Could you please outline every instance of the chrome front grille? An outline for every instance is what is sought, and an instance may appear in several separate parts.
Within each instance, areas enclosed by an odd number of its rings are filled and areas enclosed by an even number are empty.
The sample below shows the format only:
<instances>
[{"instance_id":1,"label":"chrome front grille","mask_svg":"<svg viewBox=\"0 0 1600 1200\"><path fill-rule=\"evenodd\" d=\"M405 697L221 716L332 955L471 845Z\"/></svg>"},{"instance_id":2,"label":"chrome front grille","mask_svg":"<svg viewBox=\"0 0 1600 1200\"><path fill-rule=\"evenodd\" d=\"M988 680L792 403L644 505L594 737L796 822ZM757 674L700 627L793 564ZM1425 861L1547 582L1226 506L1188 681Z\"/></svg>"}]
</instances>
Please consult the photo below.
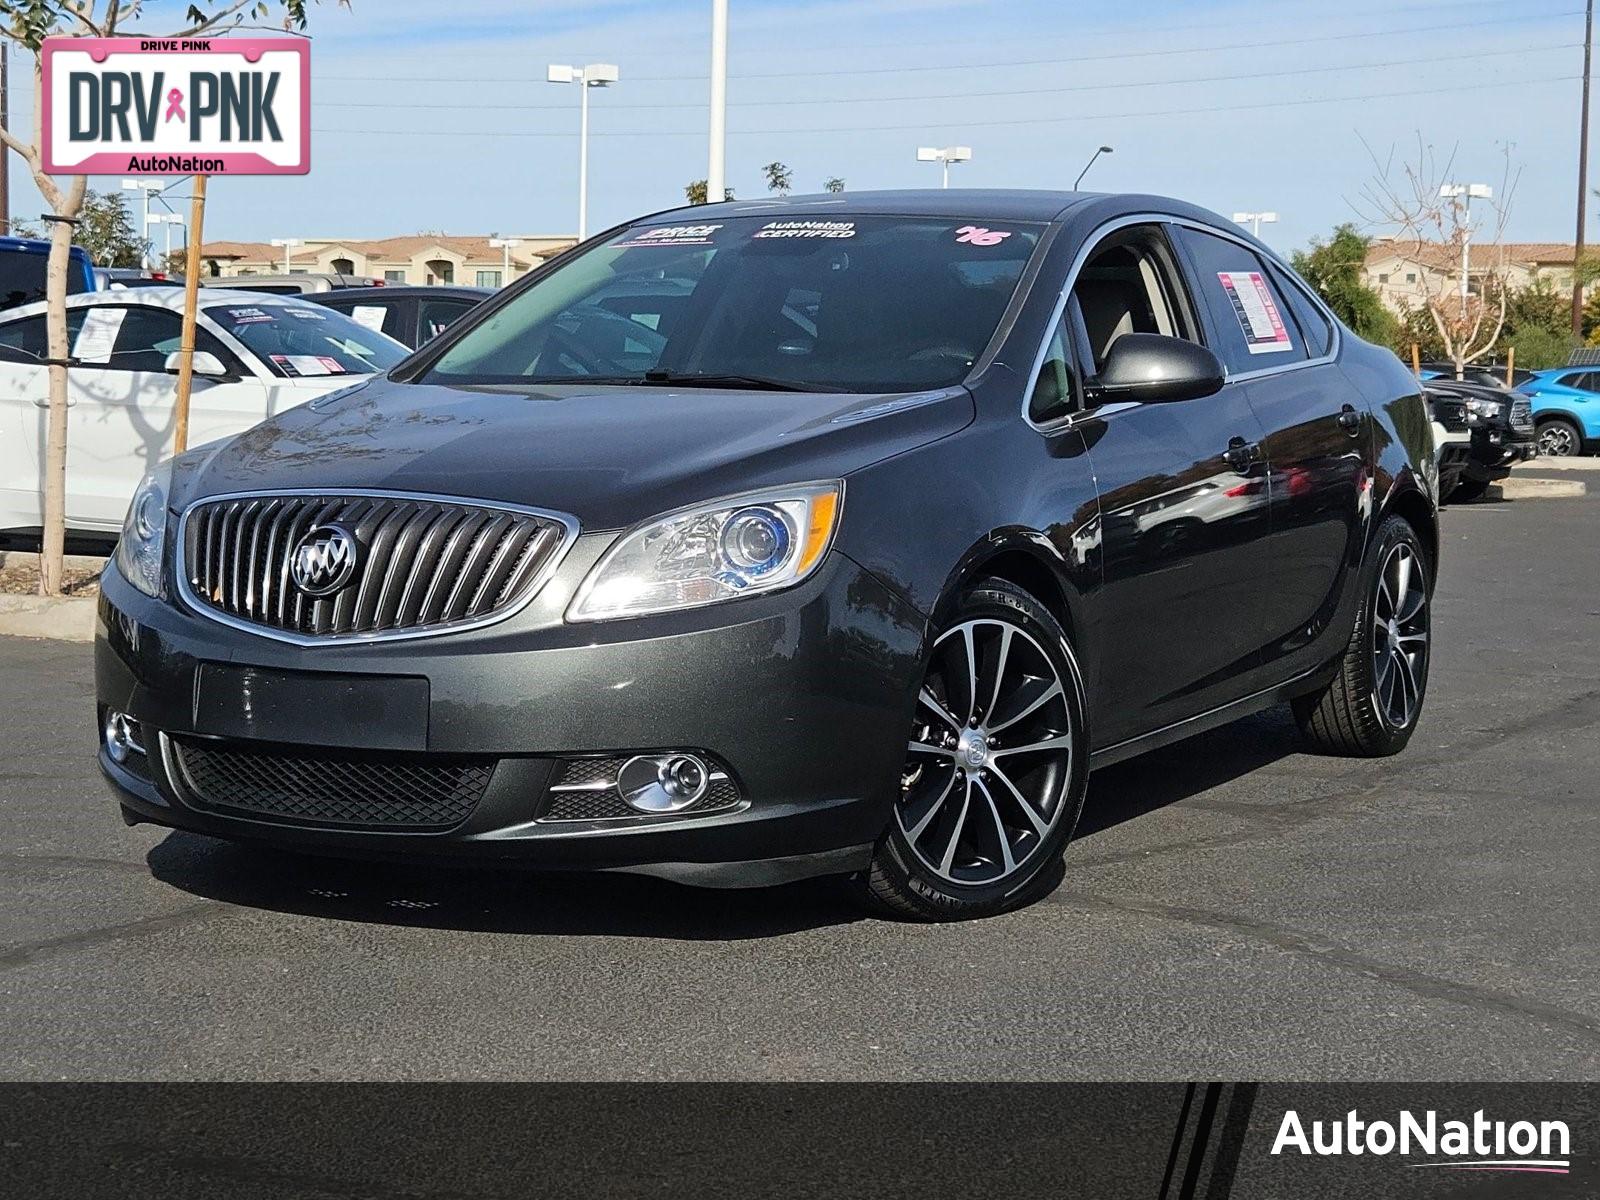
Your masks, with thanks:
<instances>
[{"instance_id":1,"label":"chrome front grille","mask_svg":"<svg viewBox=\"0 0 1600 1200\"><path fill-rule=\"evenodd\" d=\"M482 624L504 617L529 600L555 567L576 533L576 523L563 515L443 497L356 491L259 493L198 501L185 512L179 529L177 575L186 599L207 616L288 640L305 642L419 635ZM332 594L316 596L295 583L292 568L296 548L311 530L334 523L355 538L355 564L348 580Z\"/></svg>"},{"instance_id":2,"label":"chrome front grille","mask_svg":"<svg viewBox=\"0 0 1600 1200\"><path fill-rule=\"evenodd\" d=\"M1532 429L1534 425L1531 402L1528 398L1519 398L1514 400L1511 408L1510 419L1511 426L1516 429Z\"/></svg>"}]
</instances>

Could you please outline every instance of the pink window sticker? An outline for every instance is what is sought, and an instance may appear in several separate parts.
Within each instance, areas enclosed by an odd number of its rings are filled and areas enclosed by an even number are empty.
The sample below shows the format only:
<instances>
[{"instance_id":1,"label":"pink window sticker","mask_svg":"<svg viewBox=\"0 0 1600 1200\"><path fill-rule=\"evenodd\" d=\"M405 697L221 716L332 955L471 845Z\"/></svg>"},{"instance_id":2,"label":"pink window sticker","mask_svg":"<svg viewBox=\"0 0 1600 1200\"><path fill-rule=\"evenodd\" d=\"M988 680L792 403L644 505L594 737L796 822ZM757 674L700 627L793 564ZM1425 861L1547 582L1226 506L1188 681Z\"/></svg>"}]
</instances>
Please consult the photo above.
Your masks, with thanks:
<instances>
[{"instance_id":1,"label":"pink window sticker","mask_svg":"<svg viewBox=\"0 0 1600 1200\"><path fill-rule=\"evenodd\" d=\"M342 362L336 358L329 356L318 356L318 361L324 365L330 374L340 374L345 373L345 368Z\"/></svg>"},{"instance_id":2,"label":"pink window sticker","mask_svg":"<svg viewBox=\"0 0 1600 1200\"><path fill-rule=\"evenodd\" d=\"M992 246L1000 244L1012 234L1008 231L998 231L968 224L958 229L956 240L957 244L967 244L979 246Z\"/></svg>"}]
</instances>

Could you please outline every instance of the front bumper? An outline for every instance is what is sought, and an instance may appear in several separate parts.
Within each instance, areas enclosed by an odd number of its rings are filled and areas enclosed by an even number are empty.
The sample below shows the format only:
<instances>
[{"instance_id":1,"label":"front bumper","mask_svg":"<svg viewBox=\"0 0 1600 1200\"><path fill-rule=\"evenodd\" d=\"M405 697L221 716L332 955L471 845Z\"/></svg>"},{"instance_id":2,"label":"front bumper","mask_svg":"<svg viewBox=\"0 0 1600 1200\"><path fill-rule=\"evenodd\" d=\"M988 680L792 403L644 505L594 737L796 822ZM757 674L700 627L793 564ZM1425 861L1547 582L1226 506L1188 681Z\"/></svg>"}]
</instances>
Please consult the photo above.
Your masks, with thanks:
<instances>
[{"instance_id":1,"label":"front bumper","mask_svg":"<svg viewBox=\"0 0 1600 1200\"><path fill-rule=\"evenodd\" d=\"M147 752L116 763L100 743L100 765L128 818L218 836L341 855L505 861L558 870L631 870L699 883L744 886L861 868L888 819L903 765L926 620L837 550L814 576L793 590L697 610L597 625L568 626L559 619L572 585L553 578L526 611L493 627L430 638L352 645L298 646L236 629L135 590L112 569L103 578L95 656L98 705L137 720ZM466 755L492 764L493 774L468 816L448 829L353 828L319 820L230 811L192 793L170 753L174 741L265 754L303 750L423 763ZM552 820L550 787L567 759L680 749L704 751L726 767L738 803L700 816L678 814Z\"/></svg>"},{"instance_id":2,"label":"front bumper","mask_svg":"<svg viewBox=\"0 0 1600 1200\"><path fill-rule=\"evenodd\" d=\"M1474 481L1497 481L1506 477L1515 463L1535 458L1539 454L1537 438L1533 428L1519 429L1502 422L1497 422L1491 425L1474 429L1471 442L1471 454L1465 466L1464 477Z\"/></svg>"}]
</instances>

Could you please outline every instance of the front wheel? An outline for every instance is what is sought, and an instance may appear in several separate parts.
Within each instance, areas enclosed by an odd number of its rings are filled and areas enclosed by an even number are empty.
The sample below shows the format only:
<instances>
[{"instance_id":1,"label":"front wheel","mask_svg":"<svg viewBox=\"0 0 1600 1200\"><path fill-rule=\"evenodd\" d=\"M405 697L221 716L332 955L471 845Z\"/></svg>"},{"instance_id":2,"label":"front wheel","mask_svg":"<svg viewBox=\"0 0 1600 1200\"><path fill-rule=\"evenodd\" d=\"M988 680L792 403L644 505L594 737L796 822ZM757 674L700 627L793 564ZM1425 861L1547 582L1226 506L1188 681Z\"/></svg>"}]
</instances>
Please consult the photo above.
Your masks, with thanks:
<instances>
[{"instance_id":1,"label":"front wheel","mask_svg":"<svg viewBox=\"0 0 1600 1200\"><path fill-rule=\"evenodd\" d=\"M1554 457L1572 457L1580 454L1583 440L1581 430L1573 422L1561 417L1552 417L1540 422L1538 426L1539 455Z\"/></svg>"},{"instance_id":2,"label":"front wheel","mask_svg":"<svg viewBox=\"0 0 1600 1200\"><path fill-rule=\"evenodd\" d=\"M956 920L992 915L1033 901L1059 882L1062 855L1082 808L1088 765L1086 712L1080 675L1067 636L1057 620L1037 599L1006 581L989 578L966 593L934 639L924 669L898 798L889 827L878 842L867 883L873 901L897 916L922 920Z\"/></svg>"},{"instance_id":3,"label":"front wheel","mask_svg":"<svg viewBox=\"0 0 1600 1200\"><path fill-rule=\"evenodd\" d=\"M1335 677L1321 692L1295 700L1293 708L1302 732L1315 749L1328 754L1376 758L1397 753L1408 743L1421 713L1426 690L1430 657L1431 613L1427 558L1415 530L1403 517L1391 516L1382 525L1372 548L1363 580L1364 593L1353 632Z\"/></svg>"}]
</instances>

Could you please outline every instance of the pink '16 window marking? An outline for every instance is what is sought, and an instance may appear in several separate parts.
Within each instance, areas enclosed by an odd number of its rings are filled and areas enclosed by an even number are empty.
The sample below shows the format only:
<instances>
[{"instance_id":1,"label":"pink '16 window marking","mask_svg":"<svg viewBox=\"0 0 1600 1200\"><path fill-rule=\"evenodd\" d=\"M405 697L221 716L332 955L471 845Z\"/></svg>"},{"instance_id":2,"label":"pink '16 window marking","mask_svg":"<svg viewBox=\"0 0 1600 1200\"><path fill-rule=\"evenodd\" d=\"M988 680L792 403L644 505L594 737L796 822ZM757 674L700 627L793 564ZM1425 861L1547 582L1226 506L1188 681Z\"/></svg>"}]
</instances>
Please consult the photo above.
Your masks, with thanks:
<instances>
[{"instance_id":1,"label":"pink '16 window marking","mask_svg":"<svg viewBox=\"0 0 1600 1200\"><path fill-rule=\"evenodd\" d=\"M1012 234L1007 231L995 231L982 227L970 225L958 228L956 242L961 243L982 246L992 246L997 245Z\"/></svg>"}]
</instances>

